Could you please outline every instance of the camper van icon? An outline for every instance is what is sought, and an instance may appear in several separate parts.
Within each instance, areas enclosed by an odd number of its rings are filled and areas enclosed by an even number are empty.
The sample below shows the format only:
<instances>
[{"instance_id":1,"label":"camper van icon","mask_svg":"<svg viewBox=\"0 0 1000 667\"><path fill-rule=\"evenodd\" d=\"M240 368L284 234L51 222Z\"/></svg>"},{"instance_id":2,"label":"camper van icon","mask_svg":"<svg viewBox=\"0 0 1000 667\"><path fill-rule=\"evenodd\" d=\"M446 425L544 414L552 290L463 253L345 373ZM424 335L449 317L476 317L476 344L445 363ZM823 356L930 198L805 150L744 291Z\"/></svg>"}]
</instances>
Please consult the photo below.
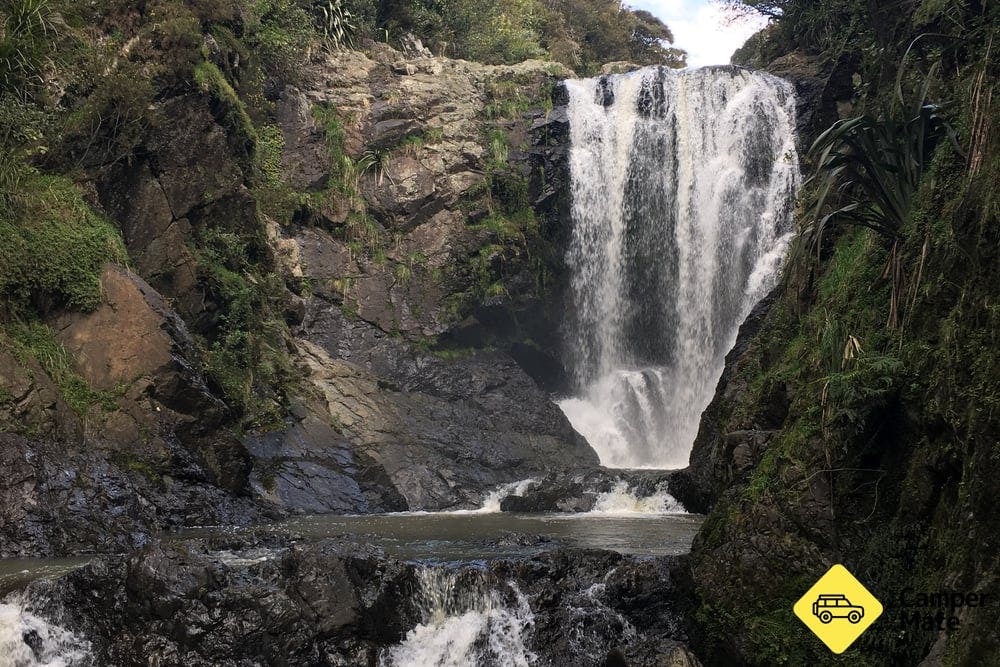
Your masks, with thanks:
<instances>
[{"instance_id":1,"label":"camper van icon","mask_svg":"<svg viewBox=\"0 0 1000 667\"><path fill-rule=\"evenodd\" d=\"M834 618L846 618L851 624L858 624L864 615L864 607L852 604L844 594L821 594L813 604L812 609L813 614L824 624L830 623Z\"/></svg>"}]
</instances>

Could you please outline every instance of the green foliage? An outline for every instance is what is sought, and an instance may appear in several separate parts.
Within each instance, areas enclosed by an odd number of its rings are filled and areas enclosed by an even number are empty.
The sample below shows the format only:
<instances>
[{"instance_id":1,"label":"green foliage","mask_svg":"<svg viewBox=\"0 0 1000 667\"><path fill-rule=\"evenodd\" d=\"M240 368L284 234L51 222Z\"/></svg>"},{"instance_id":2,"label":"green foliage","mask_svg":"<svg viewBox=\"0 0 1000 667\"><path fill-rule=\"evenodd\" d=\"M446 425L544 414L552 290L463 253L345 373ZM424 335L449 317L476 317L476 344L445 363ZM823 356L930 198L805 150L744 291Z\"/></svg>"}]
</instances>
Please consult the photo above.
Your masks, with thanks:
<instances>
[{"instance_id":1,"label":"green foliage","mask_svg":"<svg viewBox=\"0 0 1000 667\"><path fill-rule=\"evenodd\" d=\"M259 65L263 72L273 76L278 76L287 81L296 81L306 52L317 39L316 25L308 3L295 0L254 0L251 5L252 10L246 20L243 41L248 51L259 60Z\"/></svg>"},{"instance_id":2,"label":"green foliage","mask_svg":"<svg viewBox=\"0 0 1000 667\"><path fill-rule=\"evenodd\" d=\"M48 114L34 104L25 104L13 97L0 97L0 210L7 210L9 216L19 205L21 183L28 170L25 161L34 154L43 153L48 149L43 143L45 130L48 123Z\"/></svg>"},{"instance_id":3,"label":"green foliage","mask_svg":"<svg viewBox=\"0 0 1000 667\"><path fill-rule=\"evenodd\" d=\"M63 22L53 0L8 0L0 9L0 95L14 95L27 99L29 93L43 83L42 73L53 51L55 38Z\"/></svg>"},{"instance_id":4,"label":"green foliage","mask_svg":"<svg viewBox=\"0 0 1000 667\"><path fill-rule=\"evenodd\" d=\"M101 298L100 274L105 263L125 263L126 253L119 235L114 226L96 214L83 200L73 182L61 177L47 176L25 168L19 177L14 196L18 205L0 212L0 293L16 305L36 304L45 307L62 306L89 311L97 306Z\"/></svg>"},{"instance_id":5,"label":"green foliage","mask_svg":"<svg viewBox=\"0 0 1000 667\"><path fill-rule=\"evenodd\" d=\"M526 97L524 87L516 81L497 79L488 81L485 87L485 99L483 114L489 120L507 120L516 118L531 108L531 101Z\"/></svg>"},{"instance_id":6,"label":"green foliage","mask_svg":"<svg viewBox=\"0 0 1000 667\"><path fill-rule=\"evenodd\" d=\"M256 137L255 166L264 180L269 183L280 183L282 179L282 170L281 157L284 144L284 138L281 129L275 125L267 125L256 131Z\"/></svg>"},{"instance_id":7,"label":"green foliage","mask_svg":"<svg viewBox=\"0 0 1000 667\"><path fill-rule=\"evenodd\" d=\"M335 49L352 45L354 35L358 29L354 16L343 0L313 0L311 9L319 30L328 44Z\"/></svg>"},{"instance_id":8,"label":"green foliage","mask_svg":"<svg viewBox=\"0 0 1000 667\"><path fill-rule=\"evenodd\" d=\"M114 395L108 392L101 392L93 390L75 369L71 355L57 339L50 327L38 322L15 322L6 328L5 334L11 345L14 353L22 362L32 359L36 361L51 379L68 405L81 416L85 416L92 408L99 407L107 411L114 411L117 407Z\"/></svg>"},{"instance_id":9,"label":"green foliage","mask_svg":"<svg viewBox=\"0 0 1000 667\"><path fill-rule=\"evenodd\" d=\"M583 74L594 75L605 62L626 61L644 65L664 65L670 67L683 67L687 59L684 52L668 46L673 40L673 34L665 24L647 11L629 9L617 0L540 0L543 18L539 28L544 46L552 58Z\"/></svg>"},{"instance_id":10,"label":"green foliage","mask_svg":"<svg viewBox=\"0 0 1000 667\"><path fill-rule=\"evenodd\" d=\"M674 40L669 28L648 12L627 9L617 0L383 0L379 6L378 25L389 34L399 37L409 32L415 34L434 50L449 56L491 63L514 63L530 58L547 57L588 74L594 72L606 61L626 60L645 64L684 65L684 53L665 45Z\"/></svg>"},{"instance_id":11,"label":"green foliage","mask_svg":"<svg viewBox=\"0 0 1000 667\"><path fill-rule=\"evenodd\" d=\"M734 62L762 66L776 57L798 48L812 55L833 49L840 50L848 48L856 55L862 48L862 35L866 39L871 36L872 20L867 16L869 5L867 0L720 0L720 4L738 18L743 15L763 16L774 20L768 30L752 40L734 55ZM750 55L754 52L764 57L754 62Z\"/></svg>"},{"instance_id":12,"label":"green foliage","mask_svg":"<svg viewBox=\"0 0 1000 667\"><path fill-rule=\"evenodd\" d=\"M154 84L139 65L123 62L118 68L96 80L88 96L64 118L62 125L63 138L58 147L58 156L62 163L81 166L104 165L130 159L136 148L143 140L153 119L153 101L156 94Z\"/></svg>"},{"instance_id":13,"label":"green foliage","mask_svg":"<svg viewBox=\"0 0 1000 667\"><path fill-rule=\"evenodd\" d=\"M160 485L163 481L163 475L159 466L151 462L137 458L126 453L119 453L113 458L119 467L125 470L136 473L141 475L151 482Z\"/></svg>"},{"instance_id":14,"label":"green foliage","mask_svg":"<svg viewBox=\"0 0 1000 667\"><path fill-rule=\"evenodd\" d=\"M941 117L935 106L922 104L915 117L904 120L889 119L880 121L866 116L838 122L818 138L810 151L816 157L818 191L811 215L812 224L803 231L819 252L824 230L831 222L841 221L869 228L889 238L895 238L909 217L913 199L937 143L941 138L955 133ZM837 209L827 213L827 203L835 192Z\"/></svg>"},{"instance_id":15,"label":"green foliage","mask_svg":"<svg viewBox=\"0 0 1000 667\"><path fill-rule=\"evenodd\" d=\"M284 350L285 325L276 311L284 286L279 276L263 272L259 262L254 260L259 241L222 228L212 228L204 231L198 240L200 270L206 280L212 295L222 306L216 329L211 338L204 341L205 373L209 381L244 418L243 426L250 429L261 428L280 420L282 413L282 394L292 374Z\"/></svg>"},{"instance_id":16,"label":"green foliage","mask_svg":"<svg viewBox=\"0 0 1000 667\"><path fill-rule=\"evenodd\" d=\"M346 153L346 134L341 117L335 108L330 105L318 105L313 106L312 113L314 120L323 132L325 145L329 160L332 184L343 193L354 192L356 188L350 180L353 165Z\"/></svg>"},{"instance_id":17,"label":"green foliage","mask_svg":"<svg viewBox=\"0 0 1000 667\"><path fill-rule=\"evenodd\" d=\"M257 143L257 135L253 122L248 113L245 105L225 76L214 63L203 61L194 68L194 80L201 90L212 98L215 115L246 154L252 154Z\"/></svg>"},{"instance_id":18,"label":"green foliage","mask_svg":"<svg viewBox=\"0 0 1000 667\"><path fill-rule=\"evenodd\" d=\"M543 54L535 28L538 4L533 0L384 0L379 7L379 25L391 34L401 36L410 31L425 41L431 48L448 56L492 63L514 63Z\"/></svg>"},{"instance_id":19,"label":"green foliage","mask_svg":"<svg viewBox=\"0 0 1000 667\"><path fill-rule=\"evenodd\" d=\"M355 165L359 174L372 173L375 179L376 185L381 187L388 175L388 168L393 158L393 150L388 148L374 147L365 151Z\"/></svg>"}]
</instances>

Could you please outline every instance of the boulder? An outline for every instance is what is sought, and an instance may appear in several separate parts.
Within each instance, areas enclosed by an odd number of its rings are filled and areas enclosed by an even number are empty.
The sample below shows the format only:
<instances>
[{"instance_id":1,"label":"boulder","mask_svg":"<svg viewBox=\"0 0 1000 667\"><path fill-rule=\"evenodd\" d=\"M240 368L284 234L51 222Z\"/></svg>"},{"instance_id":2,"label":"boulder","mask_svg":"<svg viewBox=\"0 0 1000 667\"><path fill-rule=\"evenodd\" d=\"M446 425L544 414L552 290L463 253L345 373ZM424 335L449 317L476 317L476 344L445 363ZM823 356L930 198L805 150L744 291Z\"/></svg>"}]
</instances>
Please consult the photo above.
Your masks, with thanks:
<instances>
[{"instance_id":1,"label":"boulder","mask_svg":"<svg viewBox=\"0 0 1000 667\"><path fill-rule=\"evenodd\" d=\"M445 360L425 354L367 324L349 321L339 310L322 309L307 323L297 347L299 363L325 404L327 415L338 425L356 453L379 464L410 509L429 510L476 506L491 488L553 470L596 466L598 457L569 424L562 412L508 356L496 353L474 353L465 359Z\"/></svg>"},{"instance_id":2,"label":"boulder","mask_svg":"<svg viewBox=\"0 0 1000 667\"><path fill-rule=\"evenodd\" d=\"M101 280L105 301L91 313L66 312L53 318L51 324L58 338L74 358L78 371L92 389L116 396L116 410L97 415L98 422L91 424L90 438L106 446L167 465L170 461L162 439L177 436L199 455L202 463L223 487L238 491L245 487L248 468L247 454L241 443L221 428L228 412L227 407L209 391L195 365L196 349L184 323L169 307L161 296L140 278L126 269L110 266L105 268Z\"/></svg>"},{"instance_id":3,"label":"boulder","mask_svg":"<svg viewBox=\"0 0 1000 667\"><path fill-rule=\"evenodd\" d=\"M384 469L372 459L354 450L348 440L332 425L330 415L319 414L314 406L299 405L294 408L285 428L246 438L246 444L255 461L251 481L253 492L275 505L295 512L316 513L349 513L356 514L406 510L406 502L395 490Z\"/></svg>"}]
</instances>

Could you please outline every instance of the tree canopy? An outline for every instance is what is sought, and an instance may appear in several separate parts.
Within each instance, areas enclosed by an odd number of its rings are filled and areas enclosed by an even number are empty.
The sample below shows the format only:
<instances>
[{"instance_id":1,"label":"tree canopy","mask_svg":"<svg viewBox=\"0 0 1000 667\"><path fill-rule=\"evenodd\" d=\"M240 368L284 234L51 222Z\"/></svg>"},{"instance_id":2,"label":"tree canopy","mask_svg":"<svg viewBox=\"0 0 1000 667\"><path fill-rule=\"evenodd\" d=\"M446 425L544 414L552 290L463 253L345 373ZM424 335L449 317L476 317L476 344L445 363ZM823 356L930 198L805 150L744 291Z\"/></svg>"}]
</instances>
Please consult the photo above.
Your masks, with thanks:
<instances>
[{"instance_id":1,"label":"tree canopy","mask_svg":"<svg viewBox=\"0 0 1000 667\"><path fill-rule=\"evenodd\" d=\"M397 38L408 32L420 37L435 53L493 63L511 63L530 57L547 57L567 65L582 74L593 74L607 61L628 61L643 65L661 64L673 67L685 66L685 52L671 47L673 35L668 26L649 12L629 9L618 0L380 0L374 12L366 4L367 0L354 0L356 15L371 17L367 30L379 38Z\"/></svg>"}]
</instances>

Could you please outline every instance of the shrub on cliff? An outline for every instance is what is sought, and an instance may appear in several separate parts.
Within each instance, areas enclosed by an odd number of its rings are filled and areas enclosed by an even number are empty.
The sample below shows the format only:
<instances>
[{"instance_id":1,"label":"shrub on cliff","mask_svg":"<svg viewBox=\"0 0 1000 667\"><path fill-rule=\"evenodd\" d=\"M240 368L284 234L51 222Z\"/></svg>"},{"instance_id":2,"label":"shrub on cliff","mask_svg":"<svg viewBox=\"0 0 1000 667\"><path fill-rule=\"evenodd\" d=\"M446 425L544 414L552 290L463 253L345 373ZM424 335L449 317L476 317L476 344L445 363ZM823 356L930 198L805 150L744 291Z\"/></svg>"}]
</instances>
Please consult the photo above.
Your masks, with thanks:
<instances>
[{"instance_id":1,"label":"shrub on cliff","mask_svg":"<svg viewBox=\"0 0 1000 667\"><path fill-rule=\"evenodd\" d=\"M99 304L101 296L100 274L105 262L125 263L126 254L118 232L112 224L95 213L84 201L73 183L65 178L41 175L25 167L13 195L14 205L0 212L0 293L15 306L31 304L43 310L59 306L82 309L93 309Z\"/></svg>"},{"instance_id":2,"label":"shrub on cliff","mask_svg":"<svg viewBox=\"0 0 1000 667\"><path fill-rule=\"evenodd\" d=\"M0 10L0 94L13 95L26 98L30 91L42 83L42 71L53 49L54 38L62 20L51 0L9 0Z\"/></svg>"}]
</instances>

